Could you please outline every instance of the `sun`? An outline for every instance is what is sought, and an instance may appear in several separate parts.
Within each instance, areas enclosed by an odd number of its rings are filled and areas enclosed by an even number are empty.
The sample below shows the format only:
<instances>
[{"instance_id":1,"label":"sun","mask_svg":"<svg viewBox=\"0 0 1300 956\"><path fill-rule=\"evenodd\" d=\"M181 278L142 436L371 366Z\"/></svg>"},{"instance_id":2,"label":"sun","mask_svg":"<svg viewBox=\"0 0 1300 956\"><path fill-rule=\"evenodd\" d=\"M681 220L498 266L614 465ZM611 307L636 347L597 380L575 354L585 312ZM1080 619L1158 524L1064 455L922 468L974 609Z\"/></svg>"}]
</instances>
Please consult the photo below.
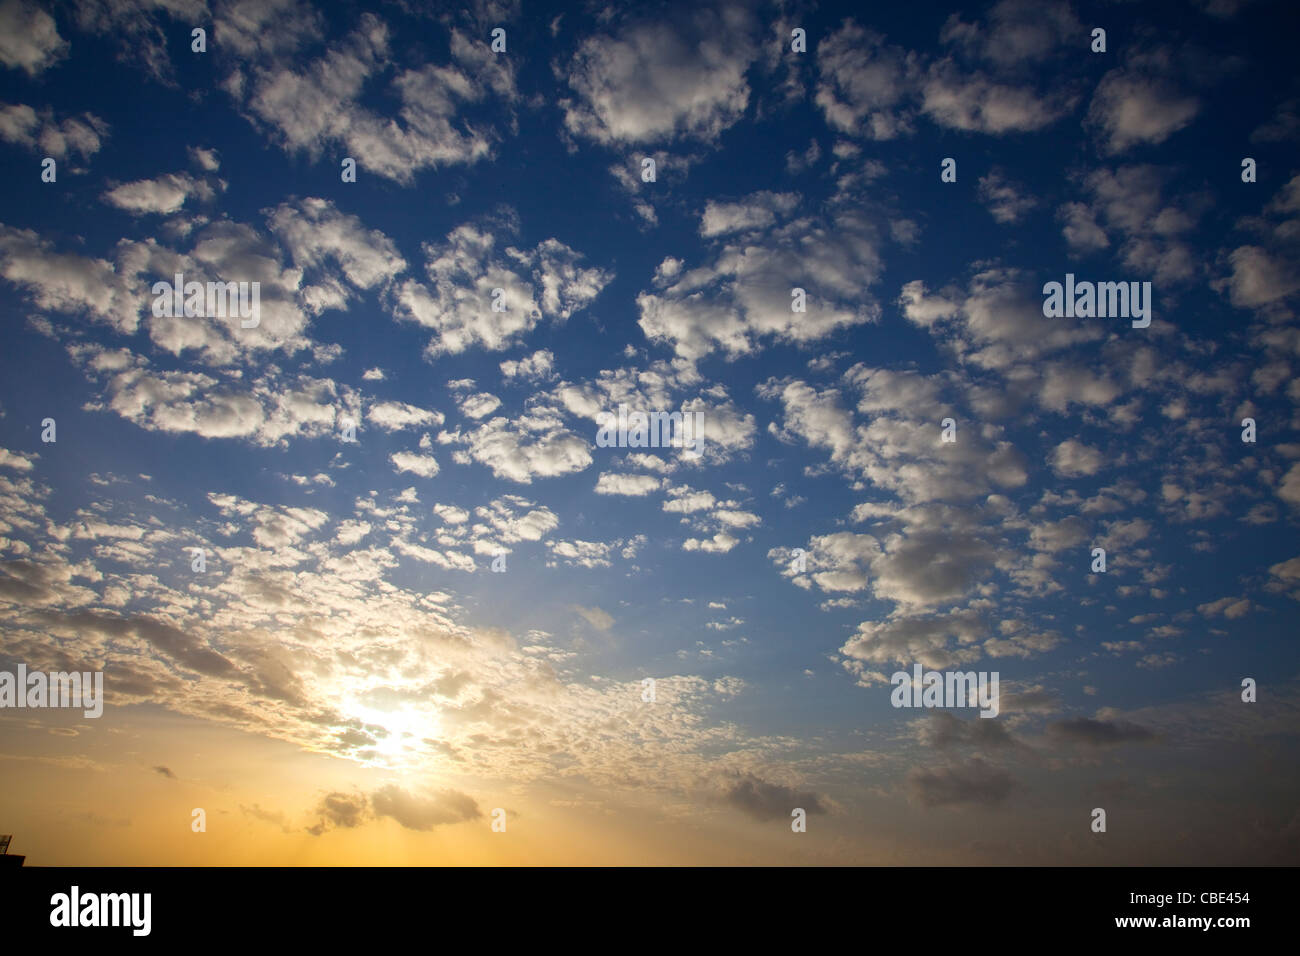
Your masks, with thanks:
<instances>
[{"instance_id":1,"label":"sun","mask_svg":"<svg viewBox=\"0 0 1300 956\"><path fill-rule=\"evenodd\" d=\"M369 725L382 727L387 733L378 739L373 749L386 765L427 756L428 749L423 740L437 738L441 731L441 724L436 713L412 710L404 707L387 710L378 709L355 703L350 709L355 716Z\"/></svg>"}]
</instances>

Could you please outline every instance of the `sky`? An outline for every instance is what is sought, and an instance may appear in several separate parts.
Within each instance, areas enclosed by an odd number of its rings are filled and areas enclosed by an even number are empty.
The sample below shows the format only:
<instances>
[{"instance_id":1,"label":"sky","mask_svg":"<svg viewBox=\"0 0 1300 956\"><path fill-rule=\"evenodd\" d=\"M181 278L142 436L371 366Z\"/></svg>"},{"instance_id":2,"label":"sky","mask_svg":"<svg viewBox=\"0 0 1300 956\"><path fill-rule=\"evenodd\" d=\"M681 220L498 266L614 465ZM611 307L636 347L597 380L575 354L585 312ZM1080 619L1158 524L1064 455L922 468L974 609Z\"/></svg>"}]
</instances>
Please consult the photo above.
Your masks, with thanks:
<instances>
[{"instance_id":1,"label":"sky","mask_svg":"<svg viewBox=\"0 0 1300 956\"><path fill-rule=\"evenodd\" d=\"M990 4L377 2L312 5L294 0L0 1L0 670L103 672L105 709L0 709L0 827L32 864L394 865L833 864L918 865L1299 863L1300 366L1300 84L1293 66L1294 10L1263 0ZM892 675L916 667L999 676L997 716L961 706L894 707ZM1149 283L1150 318L1044 314L1045 284ZM700 446L609 447L598 431L618 409L699 417ZM258 284L257 315L165 314L154 286L184 280Z\"/></svg>"}]
</instances>

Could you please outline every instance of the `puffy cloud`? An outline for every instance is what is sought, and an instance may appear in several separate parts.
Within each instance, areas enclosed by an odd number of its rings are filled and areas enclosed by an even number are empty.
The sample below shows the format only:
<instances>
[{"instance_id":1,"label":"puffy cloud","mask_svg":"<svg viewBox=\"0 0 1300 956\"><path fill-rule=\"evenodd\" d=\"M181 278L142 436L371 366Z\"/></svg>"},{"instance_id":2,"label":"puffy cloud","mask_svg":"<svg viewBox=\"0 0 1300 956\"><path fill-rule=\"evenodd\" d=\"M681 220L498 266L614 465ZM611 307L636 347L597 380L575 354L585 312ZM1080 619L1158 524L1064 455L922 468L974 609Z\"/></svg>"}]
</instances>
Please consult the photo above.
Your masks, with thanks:
<instances>
[{"instance_id":1,"label":"puffy cloud","mask_svg":"<svg viewBox=\"0 0 1300 956\"><path fill-rule=\"evenodd\" d=\"M320 835L331 827L356 828L365 822L369 814L369 808L365 796L361 794L349 794L337 791L325 794L318 803L315 811L319 818L318 823L306 830L314 835Z\"/></svg>"},{"instance_id":2,"label":"puffy cloud","mask_svg":"<svg viewBox=\"0 0 1300 956\"><path fill-rule=\"evenodd\" d=\"M788 216L796 207L799 201L798 194L763 191L751 195L738 202L717 202L709 200L701 217L700 236L711 238L728 233L764 229L774 224L779 216Z\"/></svg>"},{"instance_id":3,"label":"puffy cloud","mask_svg":"<svg viewBox=\"0 0 1300 956\"><path fill-rule=\"evenodd\" d=\"M815 101L824 113L828 124L842 132L867 136L876 140L888 140L913 132L912 112L903 107L916 84L918 67L915 56L895 46L888 45L880 35L867 31L852 21L847 22L820 42L817 51L819 75Z\"/></svg>"},{"instance_id":4,"label":"puffy cloud","mask_svg":"<svg viewBox=\"0 0 1300 956\"><path fill-rule=\"evenodd\" d=\"M432 455L414 453L402 451L394 453L389 457L398 472L409 472L425 478L431 478L436 476L440 470L438 463Z\"/></svg>"},{"instance_id":5,"label":"puffy cloud","mask_svg":"<svg viewBox=\"0 0 1300 956\"><path fill-rule=\"evenodd\" d=\"M756 54L753 17L742 5L714 9L697 9L680 16L632 23L612 35L595 35L584 40L567 68L567 80L577 98L561 101L568 131L605 144L657 143L678 137L711 141L740 118L749 103L750 90L745 75Z\"/></svg>"},{"instance_id":6,"label":"puffy cloud","mask_svg":"<svg viewBox=\"0 0 1300 956\"><path fill-rule=\"evenodd\" d=\"M38 114L32 107L24 105L0 104L0 139L26 147L61 161L74 152L84 160L98 152L109 131L109 126L105 121L90 113L85 113L80 116L56 120L52 111L47 109Z\"/></svg>"},{"instance_id":7,"label":"puffy cloud","mask_svg":"<svg viewBox=\"0 0 1300 956\"><path fill-rule=\"evenodd\" d=\"M551 377L554 369L554 354L549 350L543 349L517 360L508 360L500 362L500 369L504 378L508 380L515 379L521 379L525 381L541 381Z\"/></svg>"},{"instance_id":8,"label":"puffy cloud","mask_svg":"<svg viewBox=\"0 0 1300 956\"><path fill-rule=\"evenodd\" d=\"M1283 299L1293 294L1300 286L1294 262L1257 246L1247 245L1236 248L1227 256L1232 269L1227 283L1230 299L1233 305L1244 308L1258 308Z\"/></svg>"},{"instance_id":9,"label":"puffy cloud","mask_svg":"<svg viewBox=\"0 0 1300 956\"><path fill-rule=\"evenodd\" d=\"M501 400L490 393L483 392L462 396L458 401L459 409L464 416L475 419L480 419L491 413L501 406Z\"/></svg>"},{"instance_id":10,"label":"puffy cloud","mask_svg":"<svg viewBox=\"0 0 1300 956\"><path fill-rule=\"evenodd\" d=\"M876 282L883 268L880 252L881 240L873 218L860 209L846 207L831 211L826 217L797 219L757 237L748 234L723 244L711 264L682 272L660 273L661 290L638 295L639 325L650 340L670 344L679 357L694 361L720 349L730 358L756 352L766 338L809 344L842 328L877 320L880 306L863 291ZM792 290L805 289L806 313L792 311ZM719 226L724 218L735 219L738 213L714 216ZM736 207L764 204L752 197Z\"/></svg>"},{"instance_id":11,"label":"puffy cloud","mask_svg":"<svg viewBox=\"0 0 1300 956\"><path fill-rule=\"evenodd\" d=\"M1046 58L1069 36L1074 15L1063 5L1057 4L1050 15L1026 12L1023 3L1001 2L991 11L989 25L962 23L956 14L949 18L940 35L963 59L982 60L994 70L961 67L953 56L935 59L888 44L883 37L848 21L818 44L820 76L815 99L830 126L850 134L885 140L914 133L916 116L923 113L941 126L996 135L1040 129L1065 115L1073 105L1073 96L1062 92L1040 92L1015 80L1022 61Z\"/></svg>"},{"instance_id":12,"label":"puffy cloud","mask_svg":"<svg viewBox=\"0 0 1300 956\"><path fill-rule=\"evenodd\" d=\"M102 382L102 400L87 405L91 411L111 411L145 429L173 433L191 433L207 438L242 438L258 445L283 447L292 436L318 437L334 432L343 419L359 420L359 400L355 393L327 378L264 376L238 386L221 384L218 379L204 373L156 371L144 360L126 353L89 348L73 351L91 377Z\"/></svg>"},{"instance_id":13,"label":"puffy cloud","mask_svg":"<svg viewBox=\"0 0 1300 956\"><path fill-rule=\"evenodd\" d=\"M497 239L488 228L467 224L454 229L445 242L425 244L431 288L415 280L407 280L396 289L394 315L433 330L435 334L426 351L429 356L460 353L476 345L492 350L504 349L537 325L543 317L559 321L588 306L613 277L606 269L580 266L582 255L555 239L544 240L531 251L507 247L497 254ZM498 301L504 306L503 312L493 309Z\"/></svg>"},{"instance_id":14,"label":"puffy cloud","mask_svg":"<svg viewBox=\"0 0 1300 956\"><path fill-rule=\"evenodd\" d=\"M942 669L975 661L981 656L976 643L987 634L987 625L974 613L969 610L927 617L902 617L861 623L856 633L841 647L841 653L854 660L883 665L893 663L905 666L918 661L928 668Z\"/></svg>"},{"instance_id":15,"label":"puffy cloud","mask_svg":"<svg viewBox=\"0 0 1300 956\"><path fill-rule=\"evenodd\" d=\"M711 538L700 539L696 538L688 538L683 542L682 549L688 551L698 551L706 553L725 553L730 551L739 543L739 539L725 532L718 532Z\"/></svg>"},{"instance_id":16,"label":"puffy cloud","mask_svg":"<svg viewBox=\"0 0 1300 956\"><path fill-rule=\"evenodd\" d=\"M385 431L392 432L414 427L441 426L445 420L445 415L435 410L425 409L403 402L387 401L371 404L367 411L367 417L369 421Z\"/></svg>"},{"instance_id":17,"label":"puffy cloud","mask_svg":"<svg viewBox=\"0 0 1300 956\"><path fill-rule=\"evenodd\" d=\"M69 44L59 34L53 17L29 0L5 0L0 5L0 62L11 69L22 69L30 76L36 76L66 55Z\"/></svg>"},{"instance_id":18,"label":"puffy cloud","mask_svg":"<svg viewBox=\"0 0 1300 956\"><path fill-rule=\"evenodd\" d=\"M1069 98L1061 95L1044 95L1031 88L1003 83L981 73L964 74L949 61L940 61L931 67L922 85L923 109L935 122L958 130L980 132L996 135L1039 130L1064 116L1073 104Z\"/></svg>"},{"instance_id":19,"label":"puffy cloud","mask_svg":"<svg viewBox=\"0 0 1300 956\"><path fill-rule=\"evenodd\" d=\"M412 794L394 784L389 784L373 792L370 797L372 809L376 817L390 817L409 830L428 831L437 826L479 819L483 815L476 801L468 795L452 789L446 789L424 796Z\"/></svg>"},{"instance_id":20,"label":"puffy cloud","mask_svg":"<svg viewBox=\"0 0 1300 956\"><path fill-rule=\"evenodd\" d=\"M794 809L801 808L809 815L822 815L828 812L827 799L814 793L767 781L752 775L748 776L725 785L721 795L723 802L760 821L789 820Z\"/></svg>"},{"instance_id":21,"label":"puffy cloud","mask_svg":"<svg viewBox=\"0 0 1300 956\"><path fill-rule=\"evenodd\" d=\"M1082 28L1069 3L1062 0L999 0L988 12L984 22L963 22L958 14L951 14L940 32L940 41L972 56L1000 67L1009 69L1049 59L1066 45L1075 43Z\"/></svg>"},{"instance_id":22,"label":"puffy cloud","mask_svg":"<svg viewBox=\"0 0 1300 956\"><path fill-rule=\"evenodd\" d=\"M307 198L296 202L284 203L274 209L269 218L270 229L284 244L295 264L304 269L316 269L331 264L337 267L349 283L358 288L369 289L388 281L406 269L406 264L391 239L376 229L367 230L357 216L340 212L329 199Z\"/></svg>"},{"instance_id":23,"label":"puffy cloud","mask_svg":"<svg viewBox=\"0 0 1300 956\"><path fill-rule=\"evenodd\" d=\"M923 807L935 807L967 804L993 806L1001 804L1016 786L1007 772L977 757L964 762L932 769L917 767L908 772L906 782L909 792Z\"/></svg>"},{"instance_id":24,"label":"puffy cloud","mask_svg":"<svg viewBox=\"0 0 1300 956\"><path fill-rule=\"evenodd\" d=\"M576 539L574 540L547 540L545 544L552 557L547 563L547 567L558 567L562 563L567 566L588 568L607 567L611 566L610 555L617 543L594 542Z\"/></svg>"},{"instance_id":25,"label":"puffy cloud","mask_svg":"<svg viewBox=\"0 0 1300 956\"><path fill-rule=\"evenodd\" d=\"M1088 122L1101 136L1105 151L1111 154L1121 153L1137 144L1158 144L1189 124L1198 113L1200 104L1196 97L1184 93L1167 77L1129 68L1118 68L1108 72L1099 83L1089 108Z\"/></svg>"},{"instance_id":26,"label":"puffy cloud","mask_svg":"<svg viewBox=\"0 0 1300 956\"><path fill-rule=\"evenodd\" d=\"M468 446L452 454L455 460L464 465L472 461L486 466L498 477L529 485L535 477L552 477L583 470L593 462L589 444L565 428L557 416L548 413L511 419L496 417L477 427L464 432L443 433L438 440Z\"/></svg>"},{"instance_id":27,"label":"puffy cloud","mask_svg":"<svg viewBox=\"0 0 1300 956\"><path fill-rule=\"evenodd\" d=\"M9 468L24 472L33 470L34 462L39 456L33 453L29 454L16 453L4 448L0 448L0 467Z\"/></svg>"},{"instance_id":28,"label":"puffy cloud","mask_svg":"<svg viewBox=\"0 0 1300 956\"><path fill-rule=\"evenodd\" d=\"M366 83L389 66L389 34L387 26L371 13L364 13L353 33L299 71L282 63L269 68L255 67L247 81L241 76L226 86L238 95L248 88L247 109L279 133L283 145L290 150L304 149L319 157L328 147L341 147L364 169L403 184L410 184L419 170L443 165L472 163L490 156L492 141L490 127L458 129L454 121L463 105L481 103L493 96L508 104L516 98L513 67L508 57L498 57L453 27L451 38L452 63L402 72L392 81L391 90L401 99L400 120L381 116L362 103Z\"/></svg>"},{"instance_id":29,"label":"puffy cloud","mask_svg":"<svg viewBox=\"0 0 1300 956\"><path fill-rule=\"evenodd\" d=\"M1252 607L1252 602L1246 598L1225 597L1215 601L1197 605L1197 612L1208 618L1220 615L1229 620L1235 620L1248 615Z\"/></svg>"},{"instance_id":30,"label":"puffy cloud","mask_svg":"<svg viewBox=\"0 0 1300 956\"><path fill-rule=\"evenodd\" d=\"M1015 224L1038 204L1037 200L1024 194L1021 187L1007 179L1001 170L995 169L979 179L979 197L989 211L995 221L1001 224Z\"/></svg>"},{"instance_id":31,"label":"puffy cloud","mask_svg":"<svg viewBox=\"0 0 1300 956\"><path fill-rule=\"evenodd\" d=\"M1130 742L1145 743L1154 740L1155 736L1149 729L1129 721L1086 718L1076 718L1052 723L1047 726L1048 735L1067 742L1093 747L1111 746Z\"/></svg>"},{"instance_id":32,"label":"puffy cloud","mask_svg":"<svg viewBox=\"0 0 1300 956\"><path fill-rule=\"evenodd\" d=\"M1075 439L1068 439L1056 445L1049 457L1049 462L1053 471L1059 478L1074 478L1094 475L1103 467L1104 459L1100 451Z\"/></svg>"},{"instance_id":33,"label":"puffy cloud","mask_svg":"<svg viewBox=\"0 0 1300 956\"><path fill-rule=\"evenodd\" d=\"M599 476L594 490L596 494L642 497L656 490L661 486L663 479L651 475L603 473Z\"/></svg>"},{"instance_id":34,"label":"puffy cloud","mask_svg":"<svg viewBox=\"0 0 1300 956\"><path fill-rule=\"evenodd\" d=\"M122 184L107 191L103 197L107 203L134 214L152 213L165 215L177 212L192 195L208 197L212 195L211 189L201 180L183 173L172 173L153 178Z\"/></svg>"}]
</instances>

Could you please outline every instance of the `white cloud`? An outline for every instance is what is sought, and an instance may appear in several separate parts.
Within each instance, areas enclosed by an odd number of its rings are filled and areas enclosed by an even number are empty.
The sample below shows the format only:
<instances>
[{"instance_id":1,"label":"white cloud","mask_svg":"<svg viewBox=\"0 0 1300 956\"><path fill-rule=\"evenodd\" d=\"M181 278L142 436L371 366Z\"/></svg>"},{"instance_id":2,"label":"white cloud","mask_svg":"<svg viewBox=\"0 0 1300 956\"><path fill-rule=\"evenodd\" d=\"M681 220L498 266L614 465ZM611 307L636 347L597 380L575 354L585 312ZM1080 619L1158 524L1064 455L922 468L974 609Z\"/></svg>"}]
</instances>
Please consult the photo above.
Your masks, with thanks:
<instances>
[{"instance_id":1,"label":"white cloud","mask_svg":"<svg viewBox=\"0 0 1300 956\"><path fill-rule=\"evenodd\" d=\"M398 472L409 472L425 478L431 478L436 476L440 469L438 463L432 455L422 455L404 451L394 453L389 457Z\"/></svg>"},{"instance_id":2,"label":"white cloud","mask_svg":"<svg viewBox=\"0 0 1300 956\"><path fill-rule=\"evenodd\" d=\"M750 89L744 76L755 56L752 15L739 5L714 10L697 8L672 18L635 23L614 35L597 35L584 40L567 69L567 79L577 98L562 101L566 126L571 133L605 143L658 143L678 137L711 141L740 118L749 103Z\"/></svg>"},{"instance_id":3,"label":"white cloud","mask_svg":"<svg viewBox=\"0 0 1300 956\"><path fill-rule=\"evenodd\" d=\"M52 111L47 109L38 114L32 107L24 105L0 104L0 139L26 147L31 150L61 161L75 152L84 160L101 150L103 139L108 136L109 126L105 121L90 113L57 121Z\"/></svg>"},{"instance_id":4,"label":"white cloud","mask_svg":"<svg viewBox=\"0 0 1300 956\"><path fill-rule=\"evenodd\" d=\"M183 173L172 173L149 179L119 185L103 193L103 199L109 204L133 214L143 214L152 213L166 215L177 212L191 196L197 195L203 198L210 198L213 194L212 188L202 180Z\"/></svg>"},{"instance_id":5,"label":"white cloud","mask_svg":"<svg viewBox=\"0 0 1300 956\"><path fill-rule=\"evenodd\" d=\"M644 496L656 490L661 486L663 479L649 475L601 473L595 486L595 493L603 495L617 495L637 497Z\"/></svg>"},{"instance_id":6,"label":"white cloud","mask_svg":"<svg viewBox=\"0 0 1300 956\"><path fill-rule=\"evenodd\" d=\"M426 350L429 356L460 353L476 345L500 351L537 326L543 317L561 321L590 304L613 276L601 268L580 266L581 255L557 240L548 238L530 251L509 247L497 253L497 238L486 228L466 224L454 229L444 244L426 244L427 270L433 288L409 279L397 288L394 315L432 329L436 334ZM504 305L504 311L493 310L495 301Z\"/></svg>"},{"instance_id":7,"label":"white cloud","mask_svg":"<svg viewBox=\"0 0 1300 956\"><path fill-rule=\"evenodd\" d=\"M253 69L249 82L238 76L226 86L238 96L248 87L247 107L254 115L278 131L284 146L291 150L303 149L319 157L330 147L356 159L359 168L407 185L424 168L476 162L491 155L492 127L481 124L458 129L457 113L465 104L480 104L492 96L509 105L516 99L511 58L494 56L485 44L472 40L453 27L451 34L452 63L402 72L392 82L390 91L402 101L397 119L383 116L362 105L366 82L389 67L389 35L387 26L373 14L363 12L353 33L299 71L285 65Z\"/></svg>"},{"instance_id":8,"label":"white cloud","mask_svg":"<svg viewBox=\"0 0 1300 956\"><path fill-rule=\"evenodd\" d=\"M1107 73L1098 85L1089 109L1088 122L1101 135L1106 153L1117 154L1139 144L1159 144L1191 122L1199 111L1199 102L1195 97L1182 93L1169 78L1124 68L1116 68Z\"/></svg>"},{"instance_id":9,"label":"white cloud","mask_svg":"<svg viewBox=\"0 0 1300 956\"><path fill-rule=\"evenodd\" d=\"M36 76L63 57L68 49L69 43L60 37L54 18L29 0L4 0L0 5L0 62L10 68L23 70L30 76Z\"/></svg>"},{"instance_id":10,"label":"white cloud","mask_svg":"<svg viewBox=\"0 0 1300 956\"><path fill-rule=\"evenodd\" d=\"M776 222L777 218L788 216L799 204L799 195L792 193L774 193L766 190L753 194L738 202L722 202L708 201L700 223L700 236L711 238L729 233L767 228Z\"/></svg>"},{"instance_id":11,"label":"white cloud","mask_svg":"<svg viewBox=\"0 0 1300 956\"><path fill-rule=\"evenodd\" d=\"M368 420L385 431L392 432L414 427L441 426L446 419L442 413L401 402L388 401L372 404L367 411Z\"/></svg>"},{"instance_id":12,"label":"white cloud","mask_svg":"<svg viewBox=\"0 0 1300 956\"><path fill-rule=\"evenodd\" d=\"M557 416L542 414L533 416L522 416L512 421L499 416L469 431L444 432L438 440L445 443L463 444L467 447L454 453L455 460L464 464L474 461L486 465L498 477L529 485L535 477L551 477L583 470L592 463L589 444L565 428Z\"/></svg>"},{"instance_id":13,"label":"white cloud","mask_svg":"<svg viewBox=\"0 0 1300 956\"><path fill-rule=\"evenodd\" d=\"M1074 439L1069 439L1057 445L1051 453L1049 460L1053 471L1058 477L1069 478L1095 475L1104 464L1104 459L1100 451Z\"/></svg>"}]
</instances>

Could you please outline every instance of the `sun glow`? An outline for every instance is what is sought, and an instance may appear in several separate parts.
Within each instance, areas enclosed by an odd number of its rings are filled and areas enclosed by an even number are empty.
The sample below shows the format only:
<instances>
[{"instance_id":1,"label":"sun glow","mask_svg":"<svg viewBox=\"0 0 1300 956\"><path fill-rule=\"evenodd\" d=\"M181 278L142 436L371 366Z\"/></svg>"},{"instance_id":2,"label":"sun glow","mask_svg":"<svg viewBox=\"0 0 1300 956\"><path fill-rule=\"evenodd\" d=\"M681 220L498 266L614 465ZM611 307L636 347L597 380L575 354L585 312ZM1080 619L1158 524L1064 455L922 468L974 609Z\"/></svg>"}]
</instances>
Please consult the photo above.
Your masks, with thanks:
<instances>
[{"instance_id":1,"label":"sun glow","mask_svg":"<svg viewBox=\"0 0 1300 956\"><path fill-rule=\"evenodd\" d=\"M391 710L381 710L354 703L348 710L366 724L368 731L377 739L373 749L378 759L374 762L390 766L396 763L407 763L429 756L430 750L426 740L439 738L441 730L441 723L436 713L424 711L415 711L402 707Z\"/></svg>"}]
</instances>

